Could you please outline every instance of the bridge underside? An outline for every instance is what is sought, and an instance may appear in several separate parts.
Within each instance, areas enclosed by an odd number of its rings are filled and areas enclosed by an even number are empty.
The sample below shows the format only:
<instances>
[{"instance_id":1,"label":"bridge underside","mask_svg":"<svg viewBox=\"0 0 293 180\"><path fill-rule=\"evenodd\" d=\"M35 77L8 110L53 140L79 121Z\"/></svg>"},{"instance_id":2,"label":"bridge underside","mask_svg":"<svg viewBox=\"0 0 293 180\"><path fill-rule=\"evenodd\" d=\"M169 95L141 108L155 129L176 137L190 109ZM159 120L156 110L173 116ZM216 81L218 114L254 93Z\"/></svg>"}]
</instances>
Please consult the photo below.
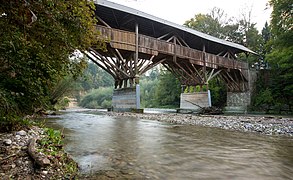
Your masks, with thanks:
<instances>
[{"instance_id":1,"label":"bridge underside","mask_svg":"<svg viewBox=\"0 0 293 180\"><path fill-rule=\"evenodd\" d=\"M248 90L248 67L247 63L235 60L234 55L227 53L223 56L216 55L193 49L183 42L178 41L179 38L175 36L160 38L155 38L139 34L138 33L137 42L138 46L136 46L136 33L132 32L124 31L103 26L97 26L97 28L105 39L109 41L107 44L107 51L91 48L87 55L100 67L112 75L115 80L115 89L120 88L133 87L135 83L138 83L138 77L142 75L147 71L159 64L161 64L178 78L183 86L209 85L207 84L212 78L216 77L220 78L226 82L229 91L234 92L240 92Z\"/></svg>"}]
</instances>

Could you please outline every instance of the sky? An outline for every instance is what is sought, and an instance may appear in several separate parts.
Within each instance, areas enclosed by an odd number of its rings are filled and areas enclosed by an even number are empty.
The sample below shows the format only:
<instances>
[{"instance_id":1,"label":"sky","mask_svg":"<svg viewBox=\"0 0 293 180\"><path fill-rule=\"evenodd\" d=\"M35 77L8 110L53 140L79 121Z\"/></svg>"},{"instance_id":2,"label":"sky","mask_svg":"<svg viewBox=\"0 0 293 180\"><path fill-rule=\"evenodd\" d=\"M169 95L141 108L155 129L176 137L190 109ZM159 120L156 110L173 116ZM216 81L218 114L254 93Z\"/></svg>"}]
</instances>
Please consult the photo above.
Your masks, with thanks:
<instances>
[{"instance_id":1,"label":"sky","mask_svg":"<svg viewBox=\"0 0 293 180\"><path fill-rule=\"evenodd\" d=\"M234 17L238 19L241 17L241 14L248 14L249 11L251 11L251 19L253 23L257 23L256 26L259 31L263 28L266 21L269 23L270 19L271 9L267 4L269 0L179 0L141 0L108 0L110 1L130 7L158 17L181 25L187 20L193 18L195 14L200 14L198 13L206 14L210 12L215 7L222 8L228 17Z\"/></svg>"}]
</instances>

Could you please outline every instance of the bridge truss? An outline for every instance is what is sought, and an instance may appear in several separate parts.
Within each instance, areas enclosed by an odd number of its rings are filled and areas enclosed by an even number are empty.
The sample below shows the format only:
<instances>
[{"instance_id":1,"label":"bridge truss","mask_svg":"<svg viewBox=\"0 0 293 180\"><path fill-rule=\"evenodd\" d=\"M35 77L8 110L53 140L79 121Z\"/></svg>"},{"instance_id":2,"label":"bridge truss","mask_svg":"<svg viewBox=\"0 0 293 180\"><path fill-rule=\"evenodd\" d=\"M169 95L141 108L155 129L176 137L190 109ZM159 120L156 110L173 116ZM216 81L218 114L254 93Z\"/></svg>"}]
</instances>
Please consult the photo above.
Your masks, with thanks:
<instances>
[{"instance_id":1,"label":"bridge truss","mask_svg":"<svg viewBox=\"0 0 293 180\"><path fill-rule=\"evenodd\" d=\"M170 71L179 79L182 86L186 86L207 85L212 78L217 77L225 81L230 92L243 92L248 90L249 72L248 63L236 59L237 53L254 53L241 45L221 40L211 36L166 21L127 7L103 0L99 0L97 4L96 16L98 20L97 30L101 33L101 35L107 42L107 51L103 51L99 49L91 48L88 52L87 56L100 67L112 75L115 80L115 89L121 88L132 87L139 82L139 77L152 68L160 64Z\"/></svg>"}]
</instances>

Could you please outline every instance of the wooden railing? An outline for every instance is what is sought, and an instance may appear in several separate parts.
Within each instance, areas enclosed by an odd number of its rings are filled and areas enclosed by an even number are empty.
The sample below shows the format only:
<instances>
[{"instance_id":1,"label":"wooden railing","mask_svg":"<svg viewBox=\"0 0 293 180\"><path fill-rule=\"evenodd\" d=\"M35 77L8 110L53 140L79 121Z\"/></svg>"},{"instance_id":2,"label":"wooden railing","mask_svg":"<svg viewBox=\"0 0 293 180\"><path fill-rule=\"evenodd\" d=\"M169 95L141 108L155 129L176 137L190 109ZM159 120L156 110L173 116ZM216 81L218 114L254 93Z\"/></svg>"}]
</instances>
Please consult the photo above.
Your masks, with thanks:
<instances>
[{"instance_id":1,"label":"wooden railing","mask_svg":"<svg viewBox=\"0 0 293 180\"><path fill-rule=\"evenodd\" d=\"M158 55L159 53L178 57L182 59L187 59L192 63L197 65L204 66L204 59L206 63L206 67L217 69L218 68L240 69L247 70L249 65L246 62L238 61L234 59L230 59L225 57L219 56L194 49L183 46L178 45L148 36L139 34L138 43L139 48L139 52L152 55ZM125 31L117 29L110 28L103 26L97 26L97 30L100 31L101 35L105 38L109 40L112 47L117 49L121 49L131 51L135 51L135 33L133 32Z\"/></svg>"}]
</instances>

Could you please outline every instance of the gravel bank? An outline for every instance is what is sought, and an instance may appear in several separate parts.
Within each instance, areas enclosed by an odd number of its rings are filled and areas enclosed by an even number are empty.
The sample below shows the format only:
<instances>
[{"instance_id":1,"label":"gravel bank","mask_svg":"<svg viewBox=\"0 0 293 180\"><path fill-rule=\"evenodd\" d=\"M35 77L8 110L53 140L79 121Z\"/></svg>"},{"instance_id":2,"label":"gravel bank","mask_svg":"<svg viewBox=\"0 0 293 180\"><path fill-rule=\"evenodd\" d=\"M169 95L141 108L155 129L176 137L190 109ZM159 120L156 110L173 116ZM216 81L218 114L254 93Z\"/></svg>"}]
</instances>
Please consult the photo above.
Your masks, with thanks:
<instances>
[{"instance_id":1,"label":"gravel bank","mask_svg":"<svg viewBox=\"0 0 293 180\"><path fill-rule=\"evenodd\" d=\"M18 179L16 180L29 179L66 179L68 175L64 167L71 162L73 162L71 158L69 158L62 148L57 151L52 152L52 149L45 149L40 143L40 141L37 141L37 147L38 151L41 149L48 152L48 151L53 153L50 155L46 155L43 153L39 152L39 154L49 159L50 165L46 167L39 167L31 158L28 153L28 149L29 139L36 138L40 140L47 137L47 136L42 128L35 126L28 129L24 129L20 131L8 133L0 133L0 179L3 180Z\"/></svg>"},{"instance_id":2,"label":"gravel bank","mask_svg":"<svg viewBox=\"0 0 293 180\"><path fill-rule=\"evenodd\" d=\"M201 126L221 128L223 129L240 131L247 132L255 132L268 135L283 135L293 137L293 118L282 117L274 116L241 116L233 115L235 116L219 115L204 115L182 114L149 114L123 113L109 112L108 115L111 116L116 116L137 117L135 118L154 120L171 123L178 124L197 125Z\"/></svg>"}]
</instances>

